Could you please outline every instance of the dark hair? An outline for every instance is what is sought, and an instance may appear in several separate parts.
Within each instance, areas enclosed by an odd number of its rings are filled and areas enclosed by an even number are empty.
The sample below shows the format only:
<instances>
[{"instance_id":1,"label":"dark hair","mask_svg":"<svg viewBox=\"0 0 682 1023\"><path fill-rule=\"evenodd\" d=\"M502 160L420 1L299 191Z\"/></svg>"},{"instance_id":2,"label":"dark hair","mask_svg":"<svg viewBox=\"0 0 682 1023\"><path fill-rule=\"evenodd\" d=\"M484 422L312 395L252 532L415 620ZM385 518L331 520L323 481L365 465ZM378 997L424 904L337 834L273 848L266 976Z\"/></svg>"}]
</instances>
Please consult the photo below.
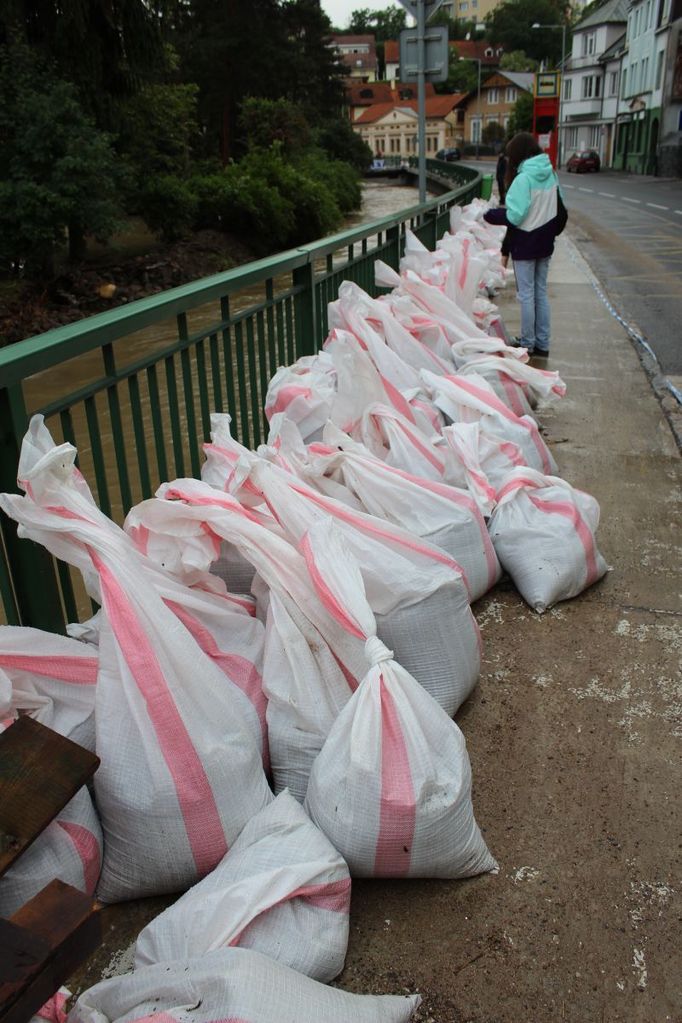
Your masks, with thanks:
<instances>
[{"instance_id":1,"label":"dark hair","mask_svg":"<svg viewBox=\"0 0 682 1023\"><path fill-rule=\"evenodd\" d=\"M516 176L520 164L528 158L539 155L543 152L535 137L527 132L519 132L508 143L505 150L507 158L507 168L505 178L505 186L507 190Z\"/></svg>"}]
</instances>

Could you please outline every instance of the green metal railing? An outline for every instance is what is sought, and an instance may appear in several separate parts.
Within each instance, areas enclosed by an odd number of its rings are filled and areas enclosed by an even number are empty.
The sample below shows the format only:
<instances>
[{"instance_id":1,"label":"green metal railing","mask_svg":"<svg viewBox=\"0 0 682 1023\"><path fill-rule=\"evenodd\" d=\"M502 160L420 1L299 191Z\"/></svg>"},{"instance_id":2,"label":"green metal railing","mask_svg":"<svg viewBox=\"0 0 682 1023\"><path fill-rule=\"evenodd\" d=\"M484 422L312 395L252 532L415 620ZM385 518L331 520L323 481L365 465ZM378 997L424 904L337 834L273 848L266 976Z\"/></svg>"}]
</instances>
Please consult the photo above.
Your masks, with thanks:
<instances>
[{"instance_id":1,"label":"green metal railing","mask_svg":"<svg viewBox=\"0 0 682 1023\"><path fill-rule=\"evenodd\" d=\"M210 412L230 412L237 437L248 447L257 447L268 435L263 410L268 382L278 367L317 351L327 334L327 303L337 297L340 282L350 279L375 295L373 266L377 258L397 268L408 227L431 249L448 227L450 206L467 203L479 193L481 179L478 172L446 164L455 189L439 198L314 243L155 295L0 349L0 492L16 492L16 473L21 443L32 414L42 413L57 443L69 440L78 450L79 465L104 512L119 522L132 505L152 495L163 480L201 473L201 444L210 438ZM78 575L54 560L38 545L17 538L16 526L0 512L0 621L62 631L66 622L80 620L89 609Z\"/></svg>"}]
</instances>

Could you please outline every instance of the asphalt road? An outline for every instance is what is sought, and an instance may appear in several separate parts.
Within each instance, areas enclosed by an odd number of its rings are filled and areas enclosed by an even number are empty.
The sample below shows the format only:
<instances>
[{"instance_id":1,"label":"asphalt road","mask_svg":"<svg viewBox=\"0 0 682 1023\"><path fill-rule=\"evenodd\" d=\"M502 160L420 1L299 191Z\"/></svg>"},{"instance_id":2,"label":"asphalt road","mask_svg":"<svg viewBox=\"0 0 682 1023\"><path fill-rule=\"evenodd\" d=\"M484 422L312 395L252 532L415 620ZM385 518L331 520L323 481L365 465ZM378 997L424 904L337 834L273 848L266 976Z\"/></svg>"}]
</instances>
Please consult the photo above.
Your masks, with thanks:
<instances>
[{"instance_id":1,"label":"asphalt road","mask_svg":"<svg viewBox=\"0 0 682 1023\"><path fill-rule=\"evenodd\" d=\"M620 315L644 336L655 353L664 374L674 376L682 375L682 181L620 174L616 172L603 171L598 174L559 174L570 217L571 233Z\"/></svg>"}]
</instances>

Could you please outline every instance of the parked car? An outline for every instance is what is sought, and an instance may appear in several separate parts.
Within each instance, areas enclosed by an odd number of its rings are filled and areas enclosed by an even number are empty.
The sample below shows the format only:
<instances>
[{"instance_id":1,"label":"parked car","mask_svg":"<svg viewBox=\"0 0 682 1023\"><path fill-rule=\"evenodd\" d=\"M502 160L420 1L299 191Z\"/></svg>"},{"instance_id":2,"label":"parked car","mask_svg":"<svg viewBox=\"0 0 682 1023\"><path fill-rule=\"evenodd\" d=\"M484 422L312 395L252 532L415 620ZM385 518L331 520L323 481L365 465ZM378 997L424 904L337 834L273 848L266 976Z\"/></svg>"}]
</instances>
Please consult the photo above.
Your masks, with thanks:
<instances>
[{"instance_id":1,"label":"parked car","mask_svg":"<svg viewBox=\"0 0 682 1023\"><path fill-rule=\"evenodd\" d=\"M600 159L598 153L593 150L585 150L574 153L568 161L566 167L567 171L576 173L592 171L598 172L600 169Z\"/></svg>"},{"instance_id":2,"label":"parked car","mask_svg":"<svg viewBox=\"0 0 682 1023\"><path fill-rule=\"evenodd\" d=\"M435 154L435 158L442 161L451 162L457 161L461 159L461 151L457 148L446 148L440 150Z\"/></svg>"}]
</instances>

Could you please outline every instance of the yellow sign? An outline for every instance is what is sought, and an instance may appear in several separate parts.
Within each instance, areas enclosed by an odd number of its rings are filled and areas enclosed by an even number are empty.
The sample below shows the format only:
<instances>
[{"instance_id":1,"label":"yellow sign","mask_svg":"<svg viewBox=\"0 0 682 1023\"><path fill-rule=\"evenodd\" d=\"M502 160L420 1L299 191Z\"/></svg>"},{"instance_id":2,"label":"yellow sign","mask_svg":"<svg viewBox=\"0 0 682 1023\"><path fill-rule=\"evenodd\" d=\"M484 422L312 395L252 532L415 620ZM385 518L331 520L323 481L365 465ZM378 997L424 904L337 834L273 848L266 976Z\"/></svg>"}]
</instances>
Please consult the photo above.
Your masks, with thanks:
<instances>
[{"instance_id":1,"label":"yellow sign","mask_svg":"<svg viewBox=\"0 0 682 1023\"><path fill-rule=\"evenodd\" d=\"M560 82L560 72L542 72L535 75L535 96L549 98L559 96Z\"/></svg>"}]
</instances>

